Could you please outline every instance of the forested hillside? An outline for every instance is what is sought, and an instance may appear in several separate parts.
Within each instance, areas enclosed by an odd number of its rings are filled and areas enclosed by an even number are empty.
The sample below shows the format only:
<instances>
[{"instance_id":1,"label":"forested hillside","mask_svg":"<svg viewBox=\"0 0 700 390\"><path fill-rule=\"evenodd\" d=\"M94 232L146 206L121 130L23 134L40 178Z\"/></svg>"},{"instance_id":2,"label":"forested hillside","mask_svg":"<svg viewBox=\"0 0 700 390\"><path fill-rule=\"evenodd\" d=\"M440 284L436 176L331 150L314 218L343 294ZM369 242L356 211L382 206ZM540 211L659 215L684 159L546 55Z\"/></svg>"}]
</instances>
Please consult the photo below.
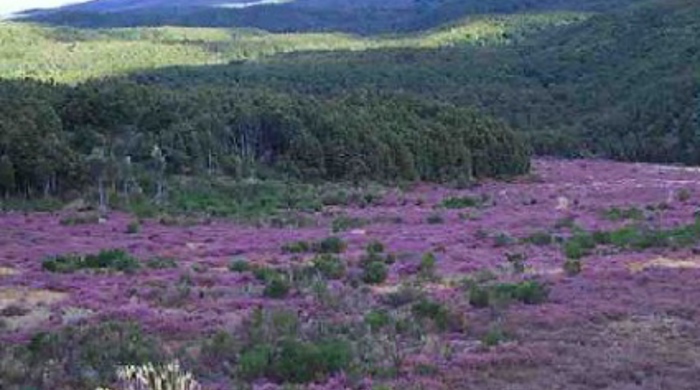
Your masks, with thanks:
<instances>
[{"instance_id":1,"label":"forested hillside","mask_svg":"<svg viewBox=\"0 0 700 390\"><path fill-rule=\"evenodd\" d=\"M335 32L272 33L260 29L183 27L84 29L7 22L0 26L0 76L10 79L3 82L0 136L0 186L5 194L59 193L106 180L116 183L138 174L156 181L159 175L201 173L249 177L271 176L332 180L461 180L526 172L529 152L570 156L593 155L631 160L700 163L700 6L692 1L546 1L534 3L518 1L473 2L445 1L371 11L384 25L356 31L395 31L391 34L361 36ZM307 9L296 4L292 11L333 25L337 20L314 13L336 12L342 20L333 31L347 30L342 23L355 23L344 13L369 12L367 7ZM410 13L411 24L391 27L385 13ZM119 25L120 16L104 13L89 24ZM72 13L47 15L45 21L72 24ZM234 14L236 18L251 18L271 7ZM435 26L421 31L398 33L420 25ZM279 13L294 25L297 14ZM266 23L275 23L275 11L263 17ZM194 10L178 15L187 18L203 10ZM277 27L303 30L312 25ZM237 20L221 20L222 25L237 24ZM25 78L49 81L38 84Z\"/></svg>"},{"instance_id":2,"label":"forested hillside","mask_svg":"<svg viewBox=\"0 0 700 390\"><path fill-rule=\"evenodd\" d=\"M41 12L31 16L30 20L65 26L100 28L111 27L164 26L216 27L252 27L274 32L311 31L338 32L351 32L365 35L420 31L456 21L467 15L485 15L533 12L599 12L623 8L646 0L540 0L536 1L520 0L362 0L358 1L336 0L294 0L241 8L225 8L214 6L226 2L206 0L167 2L161 1L135 2L124 0L103 0L67 7L57 12Z\"/></svg>"}]
</instances>

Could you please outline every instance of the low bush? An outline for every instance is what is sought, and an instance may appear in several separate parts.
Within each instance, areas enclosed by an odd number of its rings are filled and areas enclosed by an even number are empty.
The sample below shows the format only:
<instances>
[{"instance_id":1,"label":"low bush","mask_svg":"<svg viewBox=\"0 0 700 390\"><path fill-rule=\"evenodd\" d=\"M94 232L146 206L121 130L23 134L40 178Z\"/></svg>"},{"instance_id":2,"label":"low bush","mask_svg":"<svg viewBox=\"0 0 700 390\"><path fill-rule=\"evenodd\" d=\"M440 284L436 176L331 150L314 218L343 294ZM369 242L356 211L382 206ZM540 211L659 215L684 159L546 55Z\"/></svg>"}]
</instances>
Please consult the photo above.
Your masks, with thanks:
<instances>
[{"instance_id":1,"label":"low bush","mask_svg":"<svg viewBox=\"0 0 700 390\"><path fill-rule=\"evenodd\" d=\"M131 222L127 225L126 232L128 234L136 234L140 232L141 226L139 222L135 221Z\"/></svg>"},{"instance_id":2,"label":"low bush","mask_svg":"<svg viewBox=\"0 0 700 390\"><path fill-rule=\"evenodd\" d=\"M230 262L228 267L230 271L240 273L251 271L253 267L251 265L246 259L238 258L240 259L235 259Z\"/></svg>"},{"instance_id":3,"label":"low bush","mask_svg":"<svg viewBox=\"0 0 700 390\"><path fill-rule=\"evenodd\" d=\"M549 288L545 285L537 281L525 281L517 283L501 283L486 285L472 284L469 290L469 301L472 306L479 308L502 305L515 301L530 305L540 304L545 302L548 298L549 294Z\"/></svg>"},{"instance_id":4,"label":"low bush","mask_svg":"<svg viewBox=\"0 0 700 390\"><path fill-rule=\"evenodd\" d=\"M640 220L644 219L644 211L636 207L624 208L612 207L602 211L602 216L607 219L612 221L635 220Z\"/></svg>"},{"instance_id":5,"label":"low bush","mask_svg":"<svg viewBox=\"0 0 700 390\"><path fill-rule=\"evenodd\" d=\"M264 378L280 383L290 383L299 384L322 380L332 374L340 372L350 365L352 357L352 351L349 343L339 340L332 340L313 342L306 342L290 339L282 339L273 344L265 344L253 346L242 353L239 360L240 375L244 378L250 380Z\"/></svg>"},{"instance_id":6,"label":"low bush","mask_svg":"<svg viewBox=\"0 0 700 390\"><path fill-rule=\"evenodd\" d=\"M474 208L482 206L489 199L485 194L481 197L472 197L468 196L458 197L450 197L443 200L440 205L445 208L450 209L455 209Z\"/></svg>"},{"instance_id":7,"label":"low bush","mask_svg":"<svg viewBox=\"0 0 700 390\"><path fill-rule=\"evenodd\" d=\"M177 268L178 264L176 260L172 258L166 257L156 257L146 262L146 267L153 269L164 269Z\"/></svg>"},{"instance_id":8,"label":"low bush","mask_svg":"<svg viewBox=\"0 0 700 390\"><path fill-rule=\"evenodd\" d=\"M391 323L391 317L388 311L383 309L373 310L366 314L364 318L364 322L369 326L372 331L377 331L387 326Z\"/></svg>"},{"instance_id":9,"label":"low bush","mask_svg":"<svg viewBox=\"0 0 700 390\"><path fill-rule=\"evenodd\" d=\"M42 265L43 269L50 272L63 273L72 273L82 269L111 270L129 273L134 272L140 268L140 264L138 260L121 249L111 249L107 250L103 250L96 254L82 255L71 254L51 257L43 260Z\"/></svg>"},{"instance_id":10,"label":"low bush","mask_svg":"<svg viewBox=\"0 0 700 390\"><path fill-rule=\"evenodd\" d=\"M539 246L545 246L552 245L555 241L555 240L551 233L544 231L540 231L531 234L522 241L533 244Z\"/></svg>"},{"instance_id":11,"label":"low bush","mask_svg":"<svg viewBox=\"0 0 700 390\"><path fill-rule=\"evenodd\" d=\"M321 274L328 279L341 279L345 275L346 271L346 267L342 259L336 256L329 254L322 254L318 255L312 260L313 268Z\"/></svg>"},{"instance_id":12,"label":"low bush","mask_svg":"<svg viewBox=\"0 0 700 390\"><path fill-rule=\"evenodd\" d=\"M366 252L369 253L373 253L377 254L380 253L384 253L385 249L385 247L383 243L377 240L374 240L367 244L366 248Z\"/></svg>"},{"instance_id":13,"label":"low bush","mask_svg":"<svg viewBox=\"0 0 700 390\"><path fill-rule=\"evenodd\" d=\"M104 322L99 324L64 328L56 331L38 333L30 339L28 343L0 350L0 355L10 353L14 361L14 367L21 368L19 372L0 372L0 383L7 384L8 388L37 389L93 389L105 383L114 383L117 378L115 368L125 365L140 365L151 362L157 364L164 362L167 354L161 349L162 342L146 334L138 324L130 322Z\"/></svg>"},{"instance_id":14,"label":"low bush","mask_svg":"<svg viewBox=\"0 0 700 390\"><path fill-rule=\"evenodd\" d=\"M334 237L329 237L316 242L312 246L313 251L317 253L324 254L338 254L342 253L347 249L347 245L341 238L333 236Z\"/></svg>"},{"instance_id":15,"label":"low bush","mask_svg":"<svg viewBox=\"0 0 700 390\"><path fill-rule=\"evenodd\" d=\"M337 233L354 229L360 228L369 224L369 221L363 218L345 216L341 216L336 218L332 222L332 229L333 233Z\"/></svg>"},{"instance_id":16,"label":"low bush","mask_svg":"<svg viewBox=\"0 0 700 390\"><path fill-rule=\"evenodd\" d=\"M435 277L435 273L436 269L437 259L434 253L428 252L423 255L421 259L419 266L419 275L423 278L428 279L432 279Z\"/></svg>"},{"instance_id":17,"label":"low bush","mask_svg":"<svg viewBox=\"0 0 700 390\"><path fill-rule=\"evenodd\" d=\"M451 315L449 309L444 305L438 302L437 302L424 298L412 305L411 310L414 316L415 317L420 320L430 320L438 330L443 331L448 329L450 316Z\"/></svg>"},{"instance_id":18,"label":"low bush","mask_svg":"<svg viewBox=\"0 0 700 390\"><path fill-rule=\"evenodd\" d=\"M311 244L305 241L296 241L283 245L282 250L285 253L297 253L295 254L310 252L311 250Z\"/></svg>"},{"instance_id":19,"label":"low bush","mask_svg":"<svg viewBox=\"0 0 700 390\"><path fill-rule=\"evenodd\" d=\"M362 282L369 284L380 284L384 282L388 276L388 270L386 265L382 262L376 261L368 263L363 267Z\"/></svg>"}]
</instances>

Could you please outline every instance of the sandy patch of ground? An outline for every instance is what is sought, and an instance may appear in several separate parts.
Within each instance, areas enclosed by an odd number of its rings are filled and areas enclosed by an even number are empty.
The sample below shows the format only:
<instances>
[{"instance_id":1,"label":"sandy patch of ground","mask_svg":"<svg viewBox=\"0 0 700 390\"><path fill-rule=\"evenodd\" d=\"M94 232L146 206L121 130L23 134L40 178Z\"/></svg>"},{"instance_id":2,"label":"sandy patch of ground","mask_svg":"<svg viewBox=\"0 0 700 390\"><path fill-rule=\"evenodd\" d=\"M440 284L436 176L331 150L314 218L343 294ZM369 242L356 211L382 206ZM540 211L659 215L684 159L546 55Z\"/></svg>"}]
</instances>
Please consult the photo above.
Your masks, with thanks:
<instances>
[{"instance_id":1,"label":"sandy patch of ground","mask_svg":"<svg viewBox=\"0 0 700 390\"><path fill-rule=\"evenodd\" d=\"M631 263L627 266L631 273L637 273L645 271L649 269L663 268L678 269L691 269L700 268L700 258L679 259L675 259L664 257L660 257L647 261Z\"/></svg>"},{"instance_id":2,"label":"sandy patch of ground","mask_svg":"<svg viewBox=\"0 0 700 390\"><path fill-rule=\"evenodd\" d=\"M5 267L0 267L0 277L5 276L10 276L18 274L18 271L14 270L16 269Z\"/></svg>"},{"instance_id":3,"label":"sandy patch of ground","mask_svg":"<svg viewBox=\"0 0 700 390\"><path fill-rule=\"evenodd\" d=\"M0 290L0 311L6 311L11 312L13 308L18 308L16 315L7 316L3 316L3 322L6 328L11 331L20 329L24 330L37 327L49 320L52 314L49 306L67 298L68 294L47 290L38 290L11 288L4 288Z\"/></svg>"}]
</instances>

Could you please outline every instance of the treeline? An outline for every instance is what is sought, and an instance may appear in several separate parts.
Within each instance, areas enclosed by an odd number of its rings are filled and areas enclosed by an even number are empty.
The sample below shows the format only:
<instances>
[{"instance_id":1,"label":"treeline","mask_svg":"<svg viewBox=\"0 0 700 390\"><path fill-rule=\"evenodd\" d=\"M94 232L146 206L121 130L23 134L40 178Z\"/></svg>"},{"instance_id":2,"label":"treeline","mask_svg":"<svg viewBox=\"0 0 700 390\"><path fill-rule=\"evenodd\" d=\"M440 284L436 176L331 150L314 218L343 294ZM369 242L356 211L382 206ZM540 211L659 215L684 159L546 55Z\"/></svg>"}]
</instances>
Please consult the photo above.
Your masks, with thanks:
<instances>
[{"instance_id":1,"label":"treeline","mask_svg":"<svg viewBox=\"0 0 700 390\"><path fill-rule=\"evenodd\" d=\"M341 97L327 99L234 87L194 87L175 90L160 86L113 80L87 83L70 87L27 81L4 81L0 83L0 191L6 195L34 196L63 194L90 186L143 188L148 183L159 190L169 175L227 175L236 179L274 177L307 180L379 181L420 180L440 181L519 174L529 169L529 151L524 142L504 124L487 118L471 110L396 94L379 94L360 91Z\"/></svg>"},{"instance_id":2,"label":"treeline","mask_svg":"<svg viewBox=\"0 0 700 390\"><path fill-rule=\"evenodd\" d=\"M537 154L568 156L594 156L633 161L700 163L700 48L697 38L700 34L700 3L687 0L661 2L654 1L627 10L594 16L580 23L549 26L539 34L510 45L495 47L445 47L434 49L401 48L356 52L295 53L255 62L196 68L175 68L131 76L136 80L179 88L193 83L217 85L234 81L246 86L264 85L276 90L320 96L338 96L357 89L398 90L424 97L476 108L491 116L503 119L513 128L525 133Z\"/></svg>"},{"instance_id":3,"label":"treeline","mask_svg":"<svg viewBox=\"0 0 700 390\"><path fill-rule=\"evenodd\" d=\"M418 31L432 28L456 21L468 15L483 15L554 11L603 11L624 7L645 0L540 0L534 1L512 0L432 0L398 1L306 1L302 0L281 4L258 6L240 9L224 9L217 7L172 7L166 6L144 7L127 11L114 9L119 12L94 12L89 7L73 6L62 12L46 13L42 11L28 19L55 25L91 28L155 26L220 27L251 27L273 32L328 31L339 31L367 35ZM108 7L100 11L110 11Z\"/></svg>"}]
</instances>

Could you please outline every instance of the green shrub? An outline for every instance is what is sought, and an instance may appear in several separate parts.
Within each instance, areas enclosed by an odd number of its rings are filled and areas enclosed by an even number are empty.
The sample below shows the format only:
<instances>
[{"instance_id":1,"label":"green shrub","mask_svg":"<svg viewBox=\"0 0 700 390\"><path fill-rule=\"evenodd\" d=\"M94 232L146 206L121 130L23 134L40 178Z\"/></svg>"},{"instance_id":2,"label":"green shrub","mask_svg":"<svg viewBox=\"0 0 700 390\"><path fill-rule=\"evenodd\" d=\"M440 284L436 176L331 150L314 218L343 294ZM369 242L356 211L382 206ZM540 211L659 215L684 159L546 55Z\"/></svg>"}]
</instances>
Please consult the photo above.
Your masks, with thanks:
<instances>
[{"instance_id":1,"label":"green shrub","mask_svg":"<svg viewBox=\"0 0 700 390\"><path fill-rule=\"evenodd\" d=\"M337 237L329 237L324 239L313 244L313 251L317 253L326 254L338 254L342 253L346 250L347 246L345 242L341 238Z\"/></svg>"},{"instance_id":2,"label":"green shrub","mask_svg":"<svg viewBox=\"0 0 700 390\"><path fill-rule=\"evenodd\" d=\"M610 232L602 231L597 230L592 233L592 237L594 242L598 245L607 245L612 243L612 238Z\"/></svg>"},{"instance_id":3,"label":"green shrub","mask_svg":"<svg viewBox=\"0 0 700 390\"><path fill-rule=\"evenodd\" d=\"M324 379L347 368L350 364L352 359L352 351L347 341L333 340L314 342L306 342L290 339L282 339L272 344L268 343L259 345L255 345L242 352L238 364L238 371L240 376L249 380L265 378L280 383L287 383L302 384Z\"/></svg>"},{"instance_id":4,"label":"green shrub","mask_svg":"<svg viewBox=\"0 0 700 390\"><path fill-rule=\"evenodd\" d=\"M167 257L156 257L146 262L146 267L153 269L162 269L177 268L178 266L177 262L175 259Z\"/></svg>"},{"instance_id":5,"label":"green shrub","mask_svg":"<svg viewBox=\"0 0 700 390\"><path fill-rule=\"evenodd\" d=\"M297 242L288 243L283 245L282 250L285 253L306 253L311 251L311 244L305 241L295 241Z\"/></svg>"},{"instance_id":6,"label":"green shrub","mask_svg":"<svg viewBox=\"0 0 700 390\"><path fill-rule=\"evenodd\" d=\"M64 217L60 220L60 224L64 226L73 226L91 224L97 224L100 218L99 214L95 213L78 213L80 214L71 215Z\"/></svg>"},{"instance_id":7,"label":"green shrub","mask_svg":"<svg viewBox=\"0 0 700 390\"><path fill-rule=\"evenodd\" d=\"M364 283L371 284L380 284L384 282L388 276L388 270L386 265L382 262L375 261L367 264L363 269L362 279Z\"/></svg>"},{"instance_id":8,"label":"green shrub","mask_svg":"<svg viewBox=\"0 0 700 390\"><path fill-rule=\"evenodd\" d=\"M346 267L342 259L336 256L329 254L322 254L316 256L312 261L314 269L321 273L325 278L332 279L341 279L345 275L346 271Z\"/></svg>"},{"instance_id":9,"label":"green shrub","mask_svg":"<svg viewBox=\"0 0 700 390\"><path fill-rule=\"evenodd\" d=\"M426 278L431 278L435 277L435 273L437 260L435 255L431 252L423 254L419 267L419 273L421 277Z\"/></svg>"},{"instance_id":10,"label":"green shrub","mask_svg":"<svg viewBox=\"0 0 700 390\"><path fill-rule=\"evenodd\" d=\"M412 306L411 310L414 316L419 319L428 319L432 321L439 330L443 331L448 329L450 313L448 309L441 303L430 300L424 298Z\"/></svg>"},{"instance_id":11,"label":"green shrub","mask_svg":"<svg viewBox=\"0 0 700 390\"><path fill-rule=\"evenodd\" d=\"M507 334L499 328L491 328L482 339L482 343L487 346L491 347L499 345L509 340L509 338Z\"/></svg>"},{"instance_id":12,"label":"green shrub","mask_svg":"<svg viewBox=\"0 0 700 390\"><path fill-rule=\"evenodd\" d=\"M644 213L641 209L634 207L628 208L624 208L612 207L607 209L602 212L603 217L607 219L612 221L633 220L639 220L644 219Z\"/></svg>"},{"instance_id":13,"label":"green shrub","mask_svg":"<svg viewBox=\"0 0 700 390\"><path fill-rule=\"evenodd\" d=\"M274 349L273 345L263 344L261 345L256 345L243 352L238 360L238 371L240 376L245 379L251 380L265 377L270 370L271 361L274 359Z\"/></svg>"},{"instance_id":14,"label":"green shrub","mask_svg":"<svg viewBox=\"0 0 700 390\"><path fill-rule=\"evenodd\" d=\"M364 318L364 322L369 326L372 331L377 331L387 326L391 323L391 319L390 315L388 311L383 309L373 310L366 314Z\"/></svg>"},{"instance_id":15,"label":"green shrub","mask_svg":"<svg viewBox=\"0 0 700 390\"><path fill-rule=\"evenodd\" d=\"M461 197L450 197L445 199L441 202L441 206L448 209L455 209L472 208L479 207L485 203L488 199L485 195L480 198L471 197L467 196Z\"/></svg>"},{"instance_id":16,"label":"green shrub","mask_svg":"<svg viewBox=\"0 0 700 390\"><path fill-rule=\"evenodd\" d=\"M341 216L336 218L332 221L332 232L336 233L345 231L360 228L369 224L368 220L361 218L345 216Z\"/></svg>"},{"instance_id":17,"label":"green shrub","mask_svg":"<svg viewBox=\"0 0 700 390\"><path fill-rule=\"evenodd\" d=\"M135 234L139 233L141 226L139 222L135 221L131 222L127 225L126 232L128 234Z\"/></svg>"},{"instance_id":18,"label":"green shrub","mask_svg":"<svg viewBox=\"0 0 700 390\"><path fill-rule=\"evenodd\" d=\"M369 253L377 254L382 253L385 251L385 247L383 243L377 240L372 240L366 247L366 252Z\"/></svg>"},{"instance_id":19,"label":"green shrub","mask_svg":"<svg viewBox=\"0 0 700 390\"><path fill-rule=\"evenodd\" d=\"M230 271L240 273L251 271L253 268L249 262L245 259L239 258L240 259L235 259L230 262L228 267Z\"/></svg>"},{"instance_id":20,"label":"green shrub","mask_svg":"<svg viewBox=\"0 0 700 390\"><path fill-rule=\"evenodd\" d=\"M91 254L83 256L70 254L66 255L51 257L43 260L42 265L43 269L50 272L65 273L70 273L85 269L97 269L112 270L129 273L133 273L140 268L140 264L138 260L120 249L101 250L98 254Z\"/></svg>"},{"instance_id":21,"label":"green shrub","mask_svg":"<svg viewBox=\"0 0 700 390\"><path fill-rule=\"evenodd\" d=\"M280 272L274 269L268 267L262 266L257 267L253 267L252 271L255 278L260 281L264 282L268 282L272 280L277 279L281 277Z\"/></svg>"},{"instance_id":22,"label":"green shrub","mask_svg":"<svg viewBox=\"0 0 700 390\"><path fill-rule=\"evenodd\" d=\"M514 296L515 299L529 305L540 304L545 302L548 298L549 294L549 290L547 286L537 281L525 281L516 285Z\"/></svg>"},{"instance_id":23,"label":"green shrub","mask_svg":"<svg viewBox=\"0 0 700 390\"><path fill-rule=\"evenodd\" d=\"M490 291L486 288L485 288L476 284L470 287L469 292L469 303L473 306L477 308L485 308L489 306L491 301L490 296Z\"/></svg>"},{"instance_id":24,"label":"green shrub","mask_svg":"<svg viewBox=\"0 0 700 390\"><path fill-rule=\"evenodd\" d=\"M546 246L550 245L554 243L554 238L551 233L544 231L540 231L532 234L525 238L523 241L529 243L539 246Z\"/></svg>"},{"instance_id":25,"label":"green shrub","mask_svg":"<svg viewBox=\"0 0 700 390\"><path fill-rule=\"evenodd\" d=\"M352 351L348 342L337 340L333 340L310 343L293 340L283 340L278 347L272 361L269 376L280 382L297 383L306 383L327 378L329 375L339 372L348 367L352 359Z\"/></svg>"},{"instance_id":26,"label":"green shrub","mask_svg":"<svg viewBox=\"0 0 700 390\"><path fill-rule=\"evenodd\" d=\"M492 285L482 285L474 284L470 287L469 294L469 301L472 306L479 308L483 308L491 306L505 305L513 301L518 301L530 305L539 304L545 302L549 295L549 290L547 286L537 281L525 281L518 283L500 283Z\"/></svg>"},{"instance_id":27,"label":"green shrub","mask_svg":"<svg viewBox=\"0 0 700 390\"><path fill-rule=\"evenodd\" d=\"M285 298L288 294L291 288L290 284L286 281L281 278L275 278L269 281L268 281L263 291L263 296L274 299L281 299Z\"/></svg>"},{"instance_id":28,"label":"green shrub","mask_svg":"<svg viewBox=\"0 0 700 390\"><path fill-rule=\"evenodd\" d=\"M23 388L55 388L55 382L72 383L71 388L94 388L103 383L113 383L116 379L115 368L124 365L139 365L147 363L159 364L165 361L165 354L161 348L162 342L145 333L138 324L130 322L104 322L95 325L68 327L56 331L37 333L24 348L25 353L15 355L27 367L35 373L26 376ZM51 367L51 372L46 371L46 367ZM84 375L87 371L91 375Z\"/></svg>"},{"instance_id":29,"label":"green shrub","mask_svg":"<svg viewBox=\"0 0 700 390\"><path fill-rule=\"evenodd\" d=\"M568 240L564 245L564 250L566 258L571 259L577 260L582 258L590 254L590 249L583 246L580 241L574 240Z\"/></svg>"}]
</instances>

